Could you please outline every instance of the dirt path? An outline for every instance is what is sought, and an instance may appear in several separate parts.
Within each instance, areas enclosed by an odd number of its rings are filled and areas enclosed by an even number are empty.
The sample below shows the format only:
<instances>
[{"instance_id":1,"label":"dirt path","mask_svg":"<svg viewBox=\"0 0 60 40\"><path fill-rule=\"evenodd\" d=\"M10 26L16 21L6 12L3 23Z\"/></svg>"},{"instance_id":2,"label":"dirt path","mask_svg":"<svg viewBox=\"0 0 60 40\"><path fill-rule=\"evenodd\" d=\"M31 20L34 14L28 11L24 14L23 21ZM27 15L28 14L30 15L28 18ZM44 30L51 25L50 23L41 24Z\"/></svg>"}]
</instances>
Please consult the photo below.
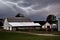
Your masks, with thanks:
<instances>
[{"instance_id":1,"label":"dirt path","mask_svg":"<svg viewBox=\"0 0 60 40\"><path fill-rule=\"evenodd\" d=\"M37 35L48 36L59 36L59 35L47 34L34 34Z\"/></svg>"},{"instance_id":2,"label":"dirt path","mask_svg":"<svg viewBox=\"0 0 60 40\"><path fill-rule=\"evenodd\" d=\"M26 32L17 32L20 33L24 33L33 35L44 36L60 36L60 35L48 34L40 34L36 33Z\"/></svg>"}]
</instances>

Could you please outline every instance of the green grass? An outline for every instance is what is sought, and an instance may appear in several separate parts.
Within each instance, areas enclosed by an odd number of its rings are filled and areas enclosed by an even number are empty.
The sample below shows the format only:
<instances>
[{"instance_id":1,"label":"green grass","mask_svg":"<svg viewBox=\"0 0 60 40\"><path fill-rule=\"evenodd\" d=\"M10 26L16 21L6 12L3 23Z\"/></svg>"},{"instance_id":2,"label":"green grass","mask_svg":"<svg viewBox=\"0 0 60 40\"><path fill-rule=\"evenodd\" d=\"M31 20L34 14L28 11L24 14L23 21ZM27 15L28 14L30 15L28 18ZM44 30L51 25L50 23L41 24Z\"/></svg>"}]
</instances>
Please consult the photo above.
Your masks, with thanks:
<instances>
[{"instance_id":1,"label":"green grass","mask_svg":"<svg viewBox=\"0 0 60 40\"><path fill-rule=\"evenodd\" d=\"M24 30L20 32L29 32L33 33L44 34L49 34L60 35L60 32L56 31L44 31L36 30L32 30L28 31Z\"/></svg>"},{"instance_id":2,"label":"green grass","mask_svg":"<svg viewBox=\"0 0 60 40\"><path fill-rule=\"evenodd\" d=\"M20 33L12 32L0 32L0 40L60 40L60 36L53 36L55 37L47 36L42 36L32 35L24 33Z\"/></svg>"}]
</instances>

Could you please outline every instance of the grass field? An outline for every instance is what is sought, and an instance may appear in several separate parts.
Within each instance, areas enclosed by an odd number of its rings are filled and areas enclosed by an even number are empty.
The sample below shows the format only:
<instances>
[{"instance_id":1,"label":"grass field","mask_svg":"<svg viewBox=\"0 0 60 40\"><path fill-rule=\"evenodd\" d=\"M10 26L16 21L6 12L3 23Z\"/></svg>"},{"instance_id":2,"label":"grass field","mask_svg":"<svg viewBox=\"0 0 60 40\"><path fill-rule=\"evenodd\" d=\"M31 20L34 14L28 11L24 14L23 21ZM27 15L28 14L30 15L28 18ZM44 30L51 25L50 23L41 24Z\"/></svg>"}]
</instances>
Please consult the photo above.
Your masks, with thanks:
<instances>
[{"instance_id":1,"label":"grass field","mask_svg":"<svg viewBox=\"0 0 60 40\"><path fill-rule=\"evenodd\" d=\"M20 33L12 32L0 32L0 40L60 40L60 36L52 36L54 37L48 36L42 36L32 35L24 33Z\"/></svg>"}]
</instances>

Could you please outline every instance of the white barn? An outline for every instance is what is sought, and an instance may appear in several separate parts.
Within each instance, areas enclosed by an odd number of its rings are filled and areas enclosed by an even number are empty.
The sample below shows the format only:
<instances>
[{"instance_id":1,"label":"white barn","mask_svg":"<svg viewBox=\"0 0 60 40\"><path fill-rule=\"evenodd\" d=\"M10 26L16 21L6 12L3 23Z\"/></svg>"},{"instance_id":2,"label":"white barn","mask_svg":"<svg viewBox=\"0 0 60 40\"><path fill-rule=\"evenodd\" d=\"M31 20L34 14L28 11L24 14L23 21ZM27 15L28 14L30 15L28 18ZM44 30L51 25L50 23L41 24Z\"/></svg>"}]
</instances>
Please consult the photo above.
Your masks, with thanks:
<instances>
[{"instance_id":1,"label":"white barn","mask_svg":"<svg viewBox=\"0 0 60 40\"><path fill-rule=\"evenodd\" d=\"M14 30L19 29L35 29L33 28L37 29L41 29L40 28L41 25L39 23L35 23L33 22L29 19L25 17L8 17L10 18L6 18L5 17L4 22L3 28L7 30L12 30L16 29Z\"/></svg>"},{"instance_id":2,"label":"white barn","mask_svg":"<svg viewBox=\"0 0 60 40\"><path fill-rule=\"evenodd\" d=\"M49 28L47 27L51 28L51 24L47 22L41 27L44 29Z\"/></svg>"}]
</instances>

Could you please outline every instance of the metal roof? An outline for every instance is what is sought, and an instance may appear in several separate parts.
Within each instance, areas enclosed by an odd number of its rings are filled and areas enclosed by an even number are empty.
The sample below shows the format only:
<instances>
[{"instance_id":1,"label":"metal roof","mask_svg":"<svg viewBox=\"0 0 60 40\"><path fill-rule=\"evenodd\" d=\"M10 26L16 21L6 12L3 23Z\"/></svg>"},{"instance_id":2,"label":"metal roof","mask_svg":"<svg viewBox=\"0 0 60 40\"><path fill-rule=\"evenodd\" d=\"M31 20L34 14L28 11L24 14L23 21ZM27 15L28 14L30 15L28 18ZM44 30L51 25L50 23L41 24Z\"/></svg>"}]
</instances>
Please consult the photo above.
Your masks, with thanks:
<instances>
[{"instance_id":1,"label":"metal roof","mask_svg":"<svg viewBox=\"0 0 60 40\"><path fill-rule=\"evenodd\" d=\"M10 22L8 23L12 26L42 26L38 23L28 22Z\"/></svg>"},{"instance_id":2,"label":"metal roof","mask_svg":"<svg viewBox=\"0 0 60 40\"><path fill-rule=\"evenodd\" d=\"M29 18L21 17L9 17L11 18L7 18L8 22L32 22Z\"/></svg>"}]
</instances>

